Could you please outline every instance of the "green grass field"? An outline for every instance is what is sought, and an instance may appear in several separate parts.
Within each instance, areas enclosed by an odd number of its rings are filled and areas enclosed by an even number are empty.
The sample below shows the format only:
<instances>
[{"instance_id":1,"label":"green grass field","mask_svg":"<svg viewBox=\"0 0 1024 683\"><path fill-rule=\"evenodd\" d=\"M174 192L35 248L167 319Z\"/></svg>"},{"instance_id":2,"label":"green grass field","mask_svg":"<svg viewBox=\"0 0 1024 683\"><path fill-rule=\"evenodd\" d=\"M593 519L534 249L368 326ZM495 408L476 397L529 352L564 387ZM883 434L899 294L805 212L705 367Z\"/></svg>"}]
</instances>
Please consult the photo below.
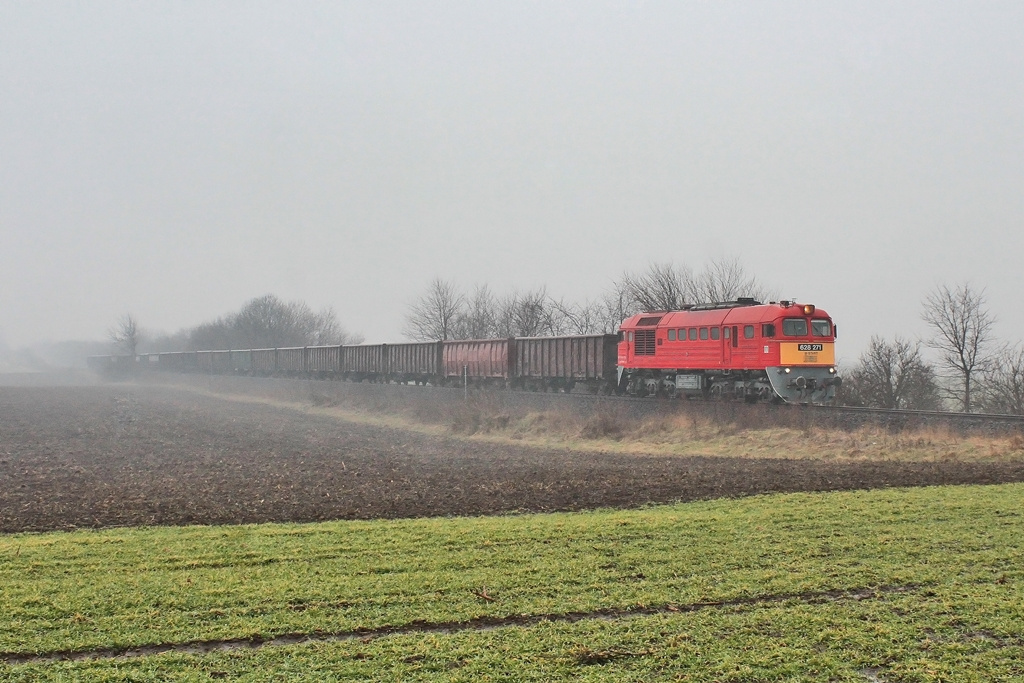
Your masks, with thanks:
<instances>
[{"instance_id":1,"label":"green grass field","mask_svg":"<svg viewBox=\"0 0 1024 683\"><path fill-rule=\"evenodd\" d=\"M1024 678L1024 528L1021 484L754 497L625 511L499 517L234 527L159 528L0 536L0 649L6 657L212 640L369 631L368 637L196 654L177 652L123 659L0 664L0 680L19 680L398 680L991 681ZM505 618L510 622L491 627L430 631L430 625ZM399 633L371 633L389 626Z\"/></svg>"}]
</instances>

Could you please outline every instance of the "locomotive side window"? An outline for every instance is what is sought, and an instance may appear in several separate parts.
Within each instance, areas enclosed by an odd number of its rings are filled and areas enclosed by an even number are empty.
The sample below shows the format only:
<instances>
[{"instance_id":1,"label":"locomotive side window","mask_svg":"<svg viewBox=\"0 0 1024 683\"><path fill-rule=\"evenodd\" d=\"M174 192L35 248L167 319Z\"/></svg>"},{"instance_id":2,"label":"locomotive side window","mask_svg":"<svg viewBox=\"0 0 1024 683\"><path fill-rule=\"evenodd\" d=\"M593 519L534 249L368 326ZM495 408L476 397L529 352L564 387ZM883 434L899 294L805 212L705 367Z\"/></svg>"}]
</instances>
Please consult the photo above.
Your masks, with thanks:
<instances>
[{"instance_id":1,"label":"locomotive side window","mask_svg":"<svg viewBox=\"0 0 1024 683\"><path fill-rule=\"evenodd\" d=\"M676 331L673 329L669 329L667 333L668 340L671 341L675 341L676 339Z\"/></svg>"},{"instance_id":2,"label":"locomotive side window","mask_svg":"<svg viewBox=\"0 0 1024 683\"><path fill-rule=\"evenodd\" d=\"M788 318L783 320L783 336L808 336L808 328L806 319L802 318Z\"/></svg>"},{"instance_id":3,"label":"locomotive side window","mask_svg":"<svg viewBox=\"0 0 1024 683\"><path fill-rule=\"evenodd\" d=\"M629 332L628 335L628 340L629 342L633 342L634 340L634 334L633 332Z\"/></svg>"},{"instance_id":4,"label":"locomotive side window","mask_svg":"<svg viewBox=\"0 0 1024 683\"><path fill-rule=\"evenodd\" d=\"M831 326L828 320L815 319L811 321L811 326L813 336L827 337L831 336Z\"/></svg>"},{"instance_id":5,"label":"locomotive side window","mask_svg":"<svg viewBox=\"0 0 1024 683\"><path fill-rule=\"evenodd\" d=\"M768 324L762 324L762 336L767 338L771 338L775 336L775 325L770 323Z\"/></svg>"},{"instance_id":6,"label":"locomotive side window","mask_svg":"<svg viewBox=\"0 0 1024 683\"><path fill-rule=\"evenodd\" d=\"M718 340L720 337L720 328L715 327L710 329L710 335L712 340Z\"/></svg>"},{"instance_id":7,"label":"locomotive side window","mask_svg":"<svg viewBox=\"0 0 1024 683\"><path fill-rule=\"evenodd\" d=\"M745 339L750 339L754 338L755 334L755 329L753 325L744 325L743 335Z\"/></svg>"},{"instance_id":8,"label":"locomotive side window","mask_svg":"<svg viewBox=\"0 0 1024 683\"><path fill-rule=\"evenodd\" d=\"M689 341L693 341L697 340L697 329L695 328L689 328L688 337Z\"/></svg>"},{"instance_id":9,"label":"locomotive side window","mask_svg":"<svg viewBox=\"0 0 1024 683\"><path fill-rule=\"evenodd\" d=\"M704 327L700 328L699 329L699 336L700 340L707 340L708 338L708 329Z\"/></svg>"},{"instance_id":10,"label":"locomotive side window","mask_svg":"<svg viewBox=\"0 0 1024 683\"><path fill-rule=\"evenodd\" d=\"M724 338L726 339L730 339L730 328L726 326L723 330Z\"/></svg>"}]
</instances>

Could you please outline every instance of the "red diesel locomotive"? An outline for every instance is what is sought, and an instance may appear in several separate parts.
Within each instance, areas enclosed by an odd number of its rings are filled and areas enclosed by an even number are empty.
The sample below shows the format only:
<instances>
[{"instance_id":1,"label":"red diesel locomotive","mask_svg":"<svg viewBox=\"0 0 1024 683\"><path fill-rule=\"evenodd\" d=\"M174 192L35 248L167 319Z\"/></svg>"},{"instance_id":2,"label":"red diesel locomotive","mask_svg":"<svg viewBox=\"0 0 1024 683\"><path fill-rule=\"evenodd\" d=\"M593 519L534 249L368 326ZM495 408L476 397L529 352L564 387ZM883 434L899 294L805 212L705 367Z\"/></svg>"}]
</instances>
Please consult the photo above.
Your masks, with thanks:
<instances>
[{"instance_id":1,"label":"red diesel locomotive","mask_svg":"<svg viewBox=\"0 0 1024 683\"><path fill-rule=\"evenodd\" d=\"M762 304L752 299L742 298L734 302L689 306L680 311L648 312L633 316L621 323L618 350L618 390L634 395L661 395L745 400L751 402L782 399L788 402L821 404L831 402L842 380L836 375L834 344L837 330L828 314L812 305L784 301Z\"/></svg>"}]
</instances>

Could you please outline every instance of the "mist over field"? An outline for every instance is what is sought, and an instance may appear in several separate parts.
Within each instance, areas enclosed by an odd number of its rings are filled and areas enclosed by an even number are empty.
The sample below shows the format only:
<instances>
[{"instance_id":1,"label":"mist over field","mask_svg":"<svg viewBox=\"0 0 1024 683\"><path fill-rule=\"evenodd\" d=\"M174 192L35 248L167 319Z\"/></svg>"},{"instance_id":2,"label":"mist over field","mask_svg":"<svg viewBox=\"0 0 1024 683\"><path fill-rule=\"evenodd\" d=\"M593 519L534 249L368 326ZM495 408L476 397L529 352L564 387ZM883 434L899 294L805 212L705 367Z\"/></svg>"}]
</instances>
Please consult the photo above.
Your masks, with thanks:
<instances>
[{"instance_id":1,"label":"mist over field","mask_svg":"<svg viewBox=\"0 0 1024 683\"><path fill-rule=\"evenodd\" d=\"M148 332L170 334L211 321L266 293L334 310L341 326L372 343L401 340L408 307L435 277L504 292L538 289L572 303L599 299L619 276L662 262L700 268L717 258L735 258L781 296L812 302L832 313L841 329L838 354L847 365L868 347L871 336L922 338L921 301L936 285L969 282L985 291L1002 341L1024 340L1024 318L1017 313L1024 149L1019 123L1024 113L1024 8L1018 3L771 2L745 6L687 3L316 3L39 3L0 6L0 149L0 340L13 349L69 340L103 340L118 317L131 311ZM6 367L32 366L5 353ZM48 363L71 361L35 350Z\"/></svg>"}]
</instances>

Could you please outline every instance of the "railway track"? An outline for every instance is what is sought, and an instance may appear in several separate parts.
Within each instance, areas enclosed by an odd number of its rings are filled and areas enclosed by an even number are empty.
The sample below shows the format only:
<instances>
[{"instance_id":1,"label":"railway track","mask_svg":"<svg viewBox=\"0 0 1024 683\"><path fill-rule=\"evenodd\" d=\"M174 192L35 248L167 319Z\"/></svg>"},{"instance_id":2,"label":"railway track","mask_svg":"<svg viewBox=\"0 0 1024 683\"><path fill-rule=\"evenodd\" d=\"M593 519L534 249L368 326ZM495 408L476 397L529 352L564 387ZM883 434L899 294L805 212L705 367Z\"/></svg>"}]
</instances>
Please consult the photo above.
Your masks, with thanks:
<instances>
[{"instance_id":1,"label":"railway track","mask_svg":"<svg viewBox=\"0 0 1024 683\"><path fill-rule=\"evenodd\" d=\"M600 397L586 397L569 393L568 397L591 398L600 401L636 403L642 404L659 403L684 405L688 411L692 409L714 413L724 412L739 415L746 411L753 414L776 412L782 422L796 415L803 419L809 417L816 423L832 423L838 426L852 427L871 424L897 430L925 426L945 426L957 431L972 432L1024 432L1024 416L1004 414L956 412L815 405L722 403L702 401L670 400L622 396Z\"/></svg>"},{"instance_id":2,"label":"railway track","mask_svg":"<svg viewBox=\"0 0 1024 683\"><path fill-rule=\"evenodd\" d=\"M421 400L455 405L469 402L480 409L489 411L562 409L580 413L609 411L630 419L685 413L692 416L733 423L749 428L826 426L848 430L866 426L876 426L893 431L932 427L948 429L963 434L1024 434L1024 416L996 414L909 410L894 410L854 407L708 401L553 392L509 391L439 386L342 382L311 379L296 379L192 374L184 377L206 377L209 381L243 391L264 386L291 386L298 395L343 399L354 397L384 405L394 401Z\"/></svg>"}]
</instances>

